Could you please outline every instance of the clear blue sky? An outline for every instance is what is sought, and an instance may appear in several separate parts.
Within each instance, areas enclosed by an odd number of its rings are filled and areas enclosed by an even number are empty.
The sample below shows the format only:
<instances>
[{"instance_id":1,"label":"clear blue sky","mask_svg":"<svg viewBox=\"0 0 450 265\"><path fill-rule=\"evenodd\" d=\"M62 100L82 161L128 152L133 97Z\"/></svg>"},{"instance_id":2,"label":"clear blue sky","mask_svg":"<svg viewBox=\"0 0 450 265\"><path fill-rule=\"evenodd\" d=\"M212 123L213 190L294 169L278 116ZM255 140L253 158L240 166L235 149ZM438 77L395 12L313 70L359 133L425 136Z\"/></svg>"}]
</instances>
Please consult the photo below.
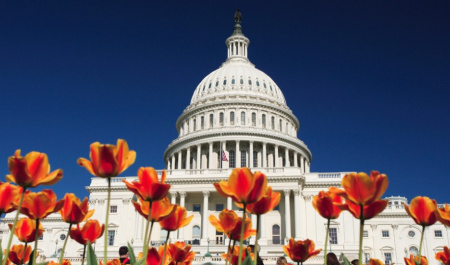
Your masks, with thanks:
<instances>
[{"instance_id":1,"label":"clear blue sky","mask_svg":"<svg viewBox=\"0 0 450 265\"><path fill-rule=\"evenodd\" d=\"M239 7L243 15L243 32L250 39L249 58L261 70L268 74L278 84L301 125L298 136L308 145L313 155L311 170L316 172L361 171L379 170L389 176L390 184L386 195L403 195L410 199L418 195L433 197L440 203L449 202L450 176L450 92L450 1L327 1L166 1L1 1L0 6L0 162L1 181L8 172L7 159L18 147L25 153L34 150L47 153L53 169L64 169L64 179L54 187L59 197L69 191L83 197L88 195L84 188L90 183L91 174L76 164L77 157L88 157L90 142L115 143L117 138L126 139L137 155L136 163L122 175L135 175L139 166L164 167L163 154L169 143L177 137L175 121L189 103L193 92L203 77L220 66L226 58L225 40L232 32L234 11Z\"/></svg>"}]
</instances>

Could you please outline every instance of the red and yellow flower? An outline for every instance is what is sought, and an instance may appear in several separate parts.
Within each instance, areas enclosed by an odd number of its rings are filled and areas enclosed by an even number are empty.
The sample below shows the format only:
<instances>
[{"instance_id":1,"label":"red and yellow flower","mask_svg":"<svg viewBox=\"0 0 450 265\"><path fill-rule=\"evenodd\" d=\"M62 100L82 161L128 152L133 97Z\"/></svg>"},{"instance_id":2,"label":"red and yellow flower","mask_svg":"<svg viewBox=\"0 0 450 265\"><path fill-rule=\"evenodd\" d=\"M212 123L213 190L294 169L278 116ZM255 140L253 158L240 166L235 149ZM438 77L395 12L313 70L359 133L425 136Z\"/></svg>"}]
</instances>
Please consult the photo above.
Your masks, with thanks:
<instances>
[{"instance_id":1,"label":"red and yellow flower","mask_svg":"<svg viewBox=\"0 0 450 265\"><path fill-rule=\"evenodd\" d=\"M161 200L152 202L150 218L149 220L152 222L158 222L162 220L171 214L175 209L175 205L172 205L167 197L166 197ZM132 202L136 210L146 219L148 219L149 210L150 206L150 202L142 200L142 199L138 197L139 201L139 202L132 201L134 202Z\"/></svg>"},{"instance_id":2,"label":"red and yellow flower","mask_svg":"<svg viewBox=\"0 0 450 265\"><path fill-rule=\"evenodd\" d=\"M120 261L120 259L111 259L113 260L109 260L105 263L107 263L107 265L122 265ZM103 265L103 262L101 261L98 263L101 265Z\"/></svg>"},{"instance_id":3,"label":"red and yellow flower","mask_svg":"<svg viewBox=\"0 0 450 265\"><path fill-rule=\"evenodd\" d=\"M52 185L58 182L63 176L63 172L60 168L50 173L50 166L48 162L48 158L45 153L33 152L28 153L25 157L20 156L20 149L18 149L13 156L9 157L8 162L9 170L11 174L6 176L7 182L13 182L22 187L27 188L32 188L36 187L40 185Z\"/></svg>"},{"instance_id":4,"label":"red and yellow flower","mask_svg":"<svg viewBox=\"0 0 450 265\"><path fill-rule=\"evenodd\" d=\"M46 218L50 214L59 211L62 207L65 201L61 200L57 201L56 193L49 189L45 189L37 193L33 192L27 191L25 195L21 209L21 213L34 220L40 219L39 220Z\"/></svg>"},{"instance_id":5,"label":"red and yellow flower","mask_svg":"<svg viewBox=\"0 0 450 265\"><path fill-rule=\"evenodd\" d=\"M323 218L328 219L334 219L338 218L342 210L336 205L338 204L342 204L344 199L340 196L334 193L327 191L328 192L322 191L320 191L319 194L313 197L312 204L315 209Z\"/></svg>"},{"instance_id":6,"label":"red and yellow flower","mask_svg":"<svg viewBox=\"0 0 450 265\"><path fill-rule=\"evenodd\" d=\"M271 211L278 205L280 201L281 195L279 192L274 192L272 191L272 187L268 186L265 193L261 199L253 203L247 205L246 210L252 214L261 215Z\"/></svg>"},{"instance_id":7,"label":"red and yellow flower","mask_svg":"<svg viewBox=\"0 0 450 265\"><path fill-rule=\"evenodd\" d=\"M141 167L138 171L138 175L139 181L127 182L129 181L123 180L126 185L128 189L137 195L141 198L146 201L157 201L167 196L167 194L170 188L170 185L165 183L166 179L166 172L167 171L163 170L161 176L161 181L158 180L158 176L157 172L154 168L150 167Z\"/></svg>"},{"instance_id":8,"label":"red and yellow flower","mask_svg":"<svg viewBox=\"0 0 450 265\"><path fill-rule=\"evenodd\" d=\"M218 232L222 232L228 237L230 237L231 232L235 227L240 218L238 216L233 210L223 209L219 215L219 219L217 219L214 215L210 215L209 220L211 224L215 227Z\"/></svg>"},{"instance_id":9,"label":"red and yellow flower","mask_svg":"<svg viewBox=\"0 0 450 265\"><path fill-rule=\"evenodd\" d=\"M409 259L405 257L404 260L406 265L428 265L428 261L426 257L425 256L421 256L421 261L419 264L419 258L418 256L414 256L411 254Z\"/></svg>"},{"instance_id":10,"label":"red and yellow flower","mask_svg":"<svg viewBox=\"0 0 450 265\"><path fill-rule=\"evenodd\" d=\"M18 220L14 231L13 231L17 238L22 242L28 242L26 243L32 242L36 240L36 222L26 217L24 217L19 220ZM44 231L43 227L41 223L39 223L38 239L41 235L42 235ZM8 224L8 225L11 230L13 226L12 224Z\"/></svg>"},{"instance_id":11,"label":"red and yellow flower","mask_svg":"<svg viewBox=\"0 0 450 265\"><path fill-rule=\"evenodd\" d=\"M235 202L240 203L246 205L253 203L259 200L263 197L266 192L267 182L267 178L263 173L259 172L252 173L249 169L244 167L245 168L237 168L233 170L228 180L227 181L223 180L218 183L214 183L214 185L219 194L226 197L231 197Z\"/></svg>"},{"instance_id":12,"label":"red and yellow flower","mask_svg":"<svg viewBox=\"0 0 450 265\"><path fill-rule=\"evenodd\" d=\"M87 220L85 224L80 228L79 224L78 223L76 228L71 228L70 234L69 234L72 239L79 243L83 245L86 245L88 241L94 244L96 240L103 235L104 231L104 224L100 225L100 224L97 220L89 219L91 220Z\"/></svg>"},{"instance_id":13,"label":"red and yellow flower","mask_svg":"<svg viewBox=\"0 0 450 265\"><path fill-rule=\"evenodd\" d=\"M71 262L69 260L65 259L63 259L62 264L63 265L71 265ZM59 265L59 262L51 261L50 261L45 264L47 265Z\"/></svg>"},{"instance_id":14,"label":"red and yellow flower","mask_svg":"<svg viewBox=\"0 0 450 265\"><path fill-rule=\"evenodd\" d=\"M160 246L158 250L157 249L153 247L148 249L147 253L146 264L147 265L161 265L163 257L163 246ZM165 264L169 264L170 260L169 252L166 252ZM141 253L143 257L143 255L141 252L140 255Z\"/></svg>"},{"instance_id":15,"label":"red and yellow flower","mask_svg":"<svg viewBox=\"0 0 450 265\"><path fill-rule=\"evenodd\" d=\"M389 200L378 200L376 201L371 203L371 204L363 206L363 215L361 216L361 206L353 203L352 201L346 201L346 204L340 205L337 206L342 210L346 210L350 212L355 218L360 219L362 219L361 218L365 220L370 219L376 216L384 210L388 204Z\"/></svg>"},{"instance_id":16,"label":"red and yellow flower","mask_svg":"<svg viewBox=\"0 0 450 265\"><path fill-rule=\"evenodd\" d=\"M307 239L303 241L302 240L296 241L292 238L291 237L287 246L283 246L284 253L293 261L296 262L303 262L310 258L315 256L319 254L321 250L322 249L319 249L315 250L315 245L313 241L308 239Z\"/></svg>"},{"instance_id":17,"label":"red and yellow flower","mask_svg":"<svg viewBox=\"0 0 450 265\"><path fill-rule=\"evenodd\" d=\"M16 210L19 203L19 198L22 191L20 187L13 185L10 183L1 183L0 181L0 216L4 213L8 213L13 211Z\"/></svg>"},{"instance_id":18,"label":"red and yellow flower","mask_svg":"<svg viewBox=\"0 0 450 265\"><path fill-rule=\"evenodd\" d=\"M59 212L60 212L63 221L69 223L73 224L77 224L86 220L92 216L95 210L89 210L88 200L86 196L83 201L78 198L72 193L67 193L64 198L64 202L63 206Z\"/></svg>"},{"instance_id":19,"label":"red and yellow flower","mask_svg":"<svg viewBox=\"0 0 450 265\"><path fill-rule=\"evenodd\" d=\"M24 245L13 245L10 250L8 257L11 262L15 264L25 264L29 261L32 250L31 246L27 245L26 249Z\"/></svg>"},{"instance_id":20,"label":"red and yellow flower","mask_svg":"<svg viewBox=\"0 0 450 265\"><path fill-rule=\"evenodd\" d=\"M179 242L172 243L168 245L168 251L172 261L175 261L176 265L178 263L183 263L187 265L191 264L195 256L195 252L191 251L191 245L186 245L185 242L177 241Z\"/></svg>"},{"instance_id":21,"label":"red and yellow flower","mask_svg":"<svg viewBox=\"0 0 450 265\"><path fill-rule=\"evenodd\" d=\"M444 265L450 265L450 251L448 247L446 246L444 246L444 250L441 252L436 253L435 258L439 261Z\"/></svg>"},{"instance_id":22,"label":"red and yellow flower","mask_svg":"<svg viewBox=\"0 0 450 265\"><path fill-rule=\"evenodd\" d=\"M371 258L369 261L369 265L385 265L381 260L377 259L375 259Z\"/></svg>"},{"instance_id":23,"label":"red and yellow flower","mask_svg":"<svg viewBox=\"0 0 450 265\"><path fill-rule=\"evenodd\" d=\"M235 248L229 248L232 250L228 253L230 254L224 253L223 252L222 256L229 264L234 265L238 265L239 263L239 255L240 247L238 246L233 247ZM242 253L241 262L245 260L247 257L247 252L245 247L243 247ZM250 253L250 256L253 260L254 255L253 253Z\"/></svg>"},{"instance_id":24,"label":"red and yellow flower","mask_svg":"<svg viewBox=\"0 0 450 265\"><path fill-rule=\"evenodd\" d=\"M175 231L187 225L192 221L193 215L186 217L187 216L187 212L185 208L178 205L174 205L175 208L170 215L169 215L164 219L159 222L160 226L164 229L168 231Z\"/></svg>"},{"instance_id":25,"label":"red and yellow flower","mask_svg":"<svg viewBox=\"0 0 450 265\"><path fill-rule=\"evenodd\" d=\"M90 157L91 161L84 158L79 158L77 162L80 165L85 167L92 175L105 178L115 177L121 173L134 163L136 156L136 151L129 151L128 145L126 141L121 139L117 139L117 145L105 144L101 144L97 142L92 143L90 147Z\"/></svg>"},{"instance_id":26,"label":"red and yellow flower","mask_svg":"<svg viewBox=\"0 0 450 265\"><path fill-rule=\"evenodd\" d=\"M450 227L450 206L447 204L445 204L445 206L441 208L437 208L436 214L437 220L446 226Z\"/></svg>"},{"instance_id":27,"label":"red and yellow flower","mask_svg":"<svg viewBox=\"0 0 450 265\"><path fill-rule=\"evenodd\" d=\"M243 218L239 218L235 226L229 231L230 235L226 234L230 239L239 241L241 238L241 233L242 225L244 225L244 230L242 240L245 240L252 236L256 235L256 230L252 228L252 223L250 218L246 218L245 222L243 224L242 219Z\"/></svg>"},{"instance_id":28,"label":"red and yellow flower","mask_svg":"<svg viewBox=\"0 0 450 265\"><path fill-rule=\"evenodd\" d=\"M408 215L412 217L415 222L419 225L424 226L429 226L434 224L437 220L436 215L437 205L435 200L431 200L430 198L426 197L417 196L411 200L410 206L403 204Z\"/></svg>"}]
</instances>

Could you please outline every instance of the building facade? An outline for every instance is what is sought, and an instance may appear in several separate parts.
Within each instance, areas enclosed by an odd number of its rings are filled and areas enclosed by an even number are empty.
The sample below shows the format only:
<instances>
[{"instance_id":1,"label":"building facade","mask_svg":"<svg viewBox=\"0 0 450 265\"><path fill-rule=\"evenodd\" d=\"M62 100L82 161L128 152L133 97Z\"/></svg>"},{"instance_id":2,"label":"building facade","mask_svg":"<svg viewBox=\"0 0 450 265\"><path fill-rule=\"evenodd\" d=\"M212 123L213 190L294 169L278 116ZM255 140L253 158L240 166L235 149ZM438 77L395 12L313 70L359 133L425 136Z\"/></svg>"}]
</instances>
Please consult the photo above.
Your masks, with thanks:
<instances>
[{"instance_id":1,"label":"building facade","mask_svg":"<svg viewBox=\"0 0 450 265\"><path fill-rule=\"evenodd\" d=\"M301 125L288 106L281 90L271 78L253 65L247 57L250 40L242 33L240 19L237 19L232 35L226 39L227 59L219 68L205 77L196 88L189 104L175 123L179 136L170 143L164 154L168 183L172 185L170 192L171 202L185 207L194 218L189 225L169 235L171 241L187 241L197 253L195 263L200 264L209 261L219 264L223 263L220 254L224 252L228 242L222 233L218 233L208 220L209 215L217 215L225 208L241 212L232 201L219 195L212 184L227 178L234 167L248 167L255 171L261 171L268 176L269 185L282 194L279 206L261 218L261 226L258 242L261 246L260 254L266 264L275 264L276 259L283 254L282 247L292 237L298 240L308 238L314 240L317 248L323 248L327 221L317 214L312 205L312 197L331 186L340 186L341 179L347 172L318 173L309 171L312 155L306 144L297 137ZM392 263L402 264L405 257L418 252L421 229L405 212L401 203L408 203L405 197L390 197L387 209L377 217L367 221L364 228L364 256L366 263L369 258L378 258L388 265ZM105 234L108 238L108 254L111 258L116 257L120 246L130 243L138 251L142 250L145 221L135 210L131 202L136 199L121 180L137 180L133 177L113 178L110 210L106 208L107 181L101 178L92 178L90 186L86 187L89 192L90 207L95 209L94 219L105 220L106 209L110 212L109 227ZM359 221L344 211L339 218L331 222L329 250L339 255L344 254L350 259L357 258L359 239ZM43 221L45 232L39 243L40 260L56 259L60 252L68 226L55 214ZM423 254L428 257L430 264L438 265L433 254L442 250L444 245L450 245L450 230L439 223L426 229ZM75 263L80 263L83 249L77 242L69 241L65 256ZM152 234L151 245L160 245L168 234L156 224ZM6 223L13 221L13 214L8 214L0 225L0 235L6 236L9 232ZM103 252L103 240L99 239L94 246L99 258ZM307 262L311 264L322 264L324 257L320 254ZM212 257L203 257L208 251ZM251 216L255 225L256 217ZM3 248L7 243L3 239Z\"/></svg>"}]
</instances>

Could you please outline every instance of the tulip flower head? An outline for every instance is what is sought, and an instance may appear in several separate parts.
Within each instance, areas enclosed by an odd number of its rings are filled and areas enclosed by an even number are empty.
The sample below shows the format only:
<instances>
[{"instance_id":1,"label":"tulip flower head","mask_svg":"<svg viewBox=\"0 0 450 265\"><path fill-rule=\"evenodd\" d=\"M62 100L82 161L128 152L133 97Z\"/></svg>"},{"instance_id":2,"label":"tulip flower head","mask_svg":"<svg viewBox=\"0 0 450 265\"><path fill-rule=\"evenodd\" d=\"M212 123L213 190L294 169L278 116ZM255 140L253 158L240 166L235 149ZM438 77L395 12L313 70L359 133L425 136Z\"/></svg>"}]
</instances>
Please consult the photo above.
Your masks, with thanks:
<instances>
[{"instance_id":1,"label":"tulip flower head","mask_svg":"<svg viewBox=\"0 0 450 265\"><path fill-rule=\"evenodd\" d=\"M52 185L58 182L63 176L63 172L60 168L50 173L50 167L46 153L32 152L28 153L24 158L20 154L20 149L18 149L13 156L9 157L8 162L9 170L11 174L6 176L7 182L13 182L22 187L27 188L32 188L36 187L40 185Z\"/></svg>"},{"instance_id":2,"label":"tulip flower head","mask_svg":"<svg viewBox=\"0 0 450 265\"><path fill-rule=\"evenodd\" d=\"M238 265L239 263L239 255L240 247L238 246L233 247L235 248L230 248L231 250L227 257L227 253L222 254L222 256L229 264L234 265ZM253 260L254 254L247 251L246 252L246 248L244 248L242 252L241 262L245 260L248 254L250 254L250 256Z\"/></svg>"},{"instance_id":3,"label":"tulip flower head","mask_svg":"<svg viewBox=\"0 0 450 265\"><path fill-rule=\"evenodd\" d=\"M15 264L24 264L28 263L29 260L32 252L32 250L31 246L27 245L26 249L24 245L13 245L9 253L8 257L11 262Z\"/></svg>"},{"instance_id":4,"label":"tulip flower head","mask_svg":"<svg viewBox=\"0 0 450 265\"><path fill-rule=\"evenodd\" d=\"M25 195L21 209L21 213L25 215L34 220L42 220L50 214L59 211L62 207L65 201L61 200L57 201L56 193L49 189L45 189L41 191L36 193L35 192L27 191Z\"/></svg>"},{"instance_id":5,"label":"tulip flower head","mask_svg":"<svg viewBox=\"0 0 450 265\"><path fill-rule=\"evenodd\" d=\"M406 265L428 265L428 261L426 257L425 256L421 256L421 261L419 264L419 258L418 256L414 256L411 254L409 259L405 257L404 260Z\"/></svg>"},{"instance_id":6,"label":"tulip flower head","mask_svg":"<svg viewBox=\"0 0 450 265\"><path fill-rule=\"evenodd\" d=\"M445 206L441 208L437 208L436 214L437 220L441 222L443 224L448 227L450 227L450 206L447 204L445 204Z\"/></svg>"},{"instance_id":7,"label":"tulip flower head","mask_svg":"<svg viewBox=\"0 0 450 265\"><path fill-rule=\"evenodd\" d=\"M265 193L261 199L253 203L247 205L246 210L252 214L261 215L271 211L278 205L280 201L281 195L279 192L273 192L271 187L270 186L266 188L266 192Z\"/></svg>"},{"instance_id":8,"label":"tulip flower head","mask_svg":"<svg viewBox=\"0 0 450 265\"><path fill-rule=\"evenodd\" d=\"M70 234L69 234L72 239L79 243L83 245L86 245L88 241L92 243L93 245L97 239L103 235L104 231L104 224L100 225L98 221L90 219L91 220L87 220L85 224L80 228L79 224L78 223L76 228L71 228Z\"/></svg>"},{"instance_id":9,"label":"tulip flower head","mask_svg":"<svg viewBox=\"0 0 450 265\"><path fill-rule=\"evenodd\" d=\"M223 209L219 215L219 219L217 219L214 215L210 215L209 220L211 224L215 227L218 232L222 232L228 237L230 237L231 233L235 227L240 218L238 216L233 210Z\"/></svg>"},{"instance_id":10,"label":"tulip flower head","mask_svg":"<svg viewBox=\"0 0 450 265\"><path fill-rule=\"evenodd\" d=\"M164 247L160 246L159 250L153 247L148 249L147 253L146 264L147 265L161 265L162 261L163 252L163 248ZM168 257L169 255L168 251L166 254L165 264L166 262L166 265L169 261Z\"/></svg>"},{"instance_id":11,"label":"tulip flower head","mask_svg":"<svg viewBox=\"0 0 450 265\"><path fill-rule=\"evenodd\" d=\"M422 227L433 225L437 220L436 215L437 205L435 200L431 200L430 198L426 197L417 196L411 200L410 206L403 204L408 215L413 218L414 221L419 225L424 226Z\"/></svg>"},{"instance_id":12,"label":"tulip flower head","mask_svg":"<svg viewBox=\"0 0 450 265\"><path fill-rule=\"evenodd\" d=\"M19 240L20 241L25 243L26 242L28 243L36 240L36 222L26 217L24 217L19 220L18 221L15 228L14 233ZM40 222L39 224L38 239L44 232L43 226ZM13 226L12 224L8 224L8 225L11 230Z\"/></svg>"},{"instance_id":13,"label":"tulip flower head","mask_svg":"<svg viewBox=\"0 0 450 265\"><path fill-rule=\"evenodd\" d=\"M63 259L62 264L63 265L71 265L71 262L69 260L65 259ZM48 261L50 262L46 263L46 265L59 265L59 262L52 261Z\"/></svg>"},{"instance_id":14,"label":"tulip flower head","mask_svg":"<svg viewBox=\"0 0 450 265\"><path fill-rule=\"evenodd\" d=\"M175 209L175 205L172 205L167 197L166 197L161 200L152 202L150 219L148 219L152 222L158 222L169 216ZM142 200L142 199L138 197L139 202L132 201L133 204L135 208L139 213L142 217L143 216L147 221L148 217L150 205L150 202Z\"/></svg>"},{"instance_id":15,"label":"tulip flower head","mask_svg":"<svg viewBox=\"0 0 450 265\"><path fill-rule=\"evenodd\" d=\"M342 204L344 199L340 196L334 193L330 192L320 191L319 194L313 197L312 204L315 209L323 218L328 219L334 219L338 218L342 210L336 205L338 204Z\"/></svg>"},{"instance_id":16,"label":"tulip flower head","mask_svg":"<svg viewBox=\"0 0 450 265\"><path fill-rule=\"evenodd\" d=\"M345 204L338 205L338 207L342 210L346 210L350 212L356 219L361 219L367 220L372 218L376 216L384 210L388 204L389 200L378 200L368 205L363 206L363 213L361 217L361 206L353 203L352 201L347 200Z\"/></svg>"},{"instance_id":17,"label":"tulip flower head","mask_svg":"<svg viewBox=\"0 0 450 265\"><path fill-rule=\"evenodd\" d=\"M21 192L22 194L22 190L20 187L13 185L10 183L1 183L0 181L0 216L4 213L8 213L13 211L16 210L19 203L19 199Z\"/></svg>"},{"instance_id":18,"label":"tulip flower head","mask_svg":"<svg viewBox=\"0 0 450 265\"><path fill-rule=\"evenodd\" d=\"M167 196L169 190L171 185L165 183L166 179L166 171L162 170L161 181L158 180L158 176L157 172L154 168L150 167L141 167L138 171L138 175L139 181L127 182L129 181L123 180L126 185L128 189L137 195L141 198L146 201L157 201L162 199Z\"/></svg>"},{"instance_id":19,"label":"tulip flower head","mask_svg":"<svg viewBox=\"0 0 450 265\"><path fill-rule=\"evenodd\" d=\"M183 263L187 265L191 264L195 256L195 252L191 251L191 245L187 245L183 242L179 241L178 242L172 243L168 245L168 249L171 260L176 262L177 263L185 262Z\"/></svg>"},{"instance_id":20,"label":"tulip flower head","mask_svg":"<svg viewBox=\"0 0 450 265\"><path fill-rule=\"evenodd\" d=\"M242 218L239 218L234 228L229 231L230 235L226 234L231 240L235 240L239 241L241 238L241 233L242 225L244 225L244 231L243 235L242 240L245 240L252 236L256 235L256 229L252 229L252 223L250 218L246 218L245 222L242 222Z\"/></svg>"},{"instance_id":21,"label":"tulip flower head","mask_svg":"<svg viewBox=\"0 0 450 265\"><path fill-rule=\"evenodd\" d=\"M369 261L369 265L385 265L381 260L377 259L370 259Z\"/></svg>"},{"instance_id":22,"label":"tulip flower head","mask_svg":"<svg viewBox=\"0 0 450 265\"><path fill-rule=\"evenodd\" d=\"M319 249L315 250L315 245L313 241L308 239L304 240L296 241L292 238L291 237L287 246L283 246L284 253L293 261L302 263L308 259L317 255L320 253L321 249Z\"/></svg>"},{"instance_id":23,"label":"tulip flower head","mask_svg":"<svg viewBox=\"0 0 450 265\"><path fill-rule=\"evenodd\" d=\"M107 265L121 265L120 259L111 259L113 260L108 260L107 263ZM103 262L101 261L98 263L101 265L103 265Z\"/></svg>"},{"instance_id":24,"label":"tulip flower head","mask_svg":"<svg viewBox=\"0 0 450 265\"><path fill-rule=\"evenodd\" d=\"M448 247L446 246L444 246L444 250L441 252L436 253L436 254L435 258L444 265L450 265L450 251Z\"/></svg>"},{"instance_id":25,"label":"tulip flower head","mask_svg":"<svg viewBox=\"0 0 450 265\"><path fill-rule=\"evenodd\" d=\"M228 180L227 181L223 180L218 183L214 183L214 185L219 194L226 197L231 197L235 202L240 203L246 205L253 203L259 200L263 197L266 192L267 182L267 178L263 173L259 172L252 173L249 169L244 167L245 168L237 168L233 170Z\"/></svg>"},{"instance_id":26,"label":"tulip flower head","mask_svg":"<svg viewBox=\"0 0 450 265\"><path fill-rule=\"evenodd\" d=\"M101 144L97 142L92 143L90 147L90 157L91 161L84 158L79 158L77 162L80 166L84 166L91 174L98 177L109 178L117 176L125 170L134 163L136 156L136 151L129 151L127 141L120 139L117 140L117 145L105 144Z\"/></svg>"},{"instance_id":27,"label":"tulip flower head","mask_svg":"<svg viewBox=\"0 0 450 265\"><path fill-rule=\"evenodd\" d=\"M192 221L193 215L186 217L187 216L187 212L185 208L178 205L175 205L175 210L173 210L171 214L164 219L159 222L160 226L164 229L168 231L175 231L187 225Z\"/></svg>"},{"instance_id":28,"label":"tulip flower head","mask_svg":"<svg viewBox=\"0 0 450 265\"><path fill-rule=\"evenodd\" d=\"M92 216L95 210L89 210L88 200L86 196L83 201L78 198L72 193L67 193L64 198L64 202L63 206L59 212L60 212L63 221L67 223L73 224L77 224L86 220Z\"/></svg>"}]
</instances>

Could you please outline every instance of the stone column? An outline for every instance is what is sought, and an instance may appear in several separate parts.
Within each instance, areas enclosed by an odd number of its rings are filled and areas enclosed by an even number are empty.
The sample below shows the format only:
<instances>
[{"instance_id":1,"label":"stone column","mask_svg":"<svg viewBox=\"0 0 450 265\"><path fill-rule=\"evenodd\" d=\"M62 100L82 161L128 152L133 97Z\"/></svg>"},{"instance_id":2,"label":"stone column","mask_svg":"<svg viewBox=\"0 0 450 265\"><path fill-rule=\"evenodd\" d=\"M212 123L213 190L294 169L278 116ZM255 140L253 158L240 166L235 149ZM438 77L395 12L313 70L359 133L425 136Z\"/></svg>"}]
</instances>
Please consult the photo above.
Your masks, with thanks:
<instances>
[{"instance_id":1,"label":"stone column","mask_svg":"<svg viewBox=\"0 0 450 265\"><path fill-rule=\"evenodd\" d=\"M253 141L250 141L249 144L249 160L248 167L251 168L254 166L253 161L254 160L253 153Z\"/></svg>"},{"instance_id":2,"label":"stone column","mask_svg":"<svg viewBox=\"0 0 450 265\"><path fill-rule=\"evenodd\" d=\"M178 193L175 191L171 191L170 194L171 200L171 204L176 204L176 201ZM177 233L176 232L172 232L170 236L171 240L174 241L175 241L177 237Z\"/></svg>"},{"instance_id":3,"label":"stone column","mask_svg":"<svg viewBox=\"0 0 450 265\"><path fill-rule=\"evenodd\" d=\"M232 198L231 197L227 197L227 208L228 210L232 210Z\"/></svg>"},{"instance_id":4,"label":"stone column","mask_svg":"<svg viewBox=\"0 0 450 265\"><path fill-rule=\"evenodd\" d=\"M213 142L210 142L209 145L209 150L208 161L209 167L207 168L211 169L215 167L213 165L212 162L213 146Z\"/></svg>"},{"instance_id":5,"label":"stone column","mask_svg":"<svg viewBox=\"0 0 450 265\"><path fill-rule=\"evenodd\" d=\"M285 163L286 161L285 165L286 167L290 167L289 152L289 150L286 146L285 151Z\"/></svg>"},{"instance_id":6,"label":"stone column","mask_svg":"<svg viewBox=\"0 0 450 265\"><path fill-rule=\"evenodd\" d=\"M203 205L202 224L202 232L201 245L207 245L208 235L208 211L208 198L210 194L210 192L206 190L204 190L203 193Z\"/></svg>"},{"instance_id":7,"label":"stone column","mask_svg":"<svg viewBox=\"0 0 450 265\"><path fill-rule=\"evenodd\" d=\"M236 164L235 165L236 168L240 168L241 167L241 163L240 146L240 141L238 140L236 140L236 148L235 157L236 155L235 160Z\"/></svg>"},{"instance_id":8,"label":"stone column","mask_svg":"<svg viewBox=\"0 0 450 265\"><path fill-rule=\"evenodd\" d=\"M200 162L201 158L201 146L199 143L197 146L197 159L196 163L197 165L196 169L198 170L201 169L201 162L200 164L201 160Z\"/></svg>"},{"instance_id":9,"label":"stone column","mask_svg":"<svg viewBox=\"0 0 450 265\"><path fill-rule=\"evenodd\" d=\"M294 196L294 211L295 217L294 215L295 229L295 240L300 240L301 236L300 228L301 224L300 219L302 214L300 211L300 200L299 195L300 197L300 192L297 188L297 190L293 190Z\"/></svg>"},{"instance_id":10,"label":"stone column","mask_svg":"<svg viewBox=\"0 0 450 265\"><path fill-rule=\"evenodd\" d=\"M188 146L187 150L186 159L186 163L185 167L188 171L190 168L190 149Z\"/></svg>"},{"instance_id":11,"label":"stone column","mask_svg":"<svg viewBox=\"0 0 450 265\"><path fill-rule=\"evenodd\" d=\"M268 243L266 235L266 229L267 231L266 222L266 216L265 214L260 216L260 237L258 241L258 244L263 245L267 245Z\"/></svg>"},{"instance_id":12,"label":"stone column","mask_svg":"<svg viewBox=\"0 0 450 265\"><path fill-rule=\"evenodd\" d=\"M296 150L295 152L294 150L294 167L298 167L297 154Z\"/></svg>"},{"instance_id":13,"label":"stone column","mask_svg":"<svg viewBox=\"0 0 450 265\"><path fill-rule=\"evenodd\" d=\"M305 197L301 194L299 195L299 199L300 207L299 205L300 211L300 216L302 225L301 228L301 232L300 236L302 240L305 240L307 238L307 234L306 230L307 226L306 209L306 204Z\"/></svg>"},{"instance_id":14,"label":"stone column","mask_svg":"<svg viewBox=\"0 0 450 265\"><path fill-rule=\"evenodd\" d=\"M175 156L173 153L171 159L172 160L171 167L172 170L176 169L175 168Z\"/></svg>"},{"instance_id":15,"label":"stone column","mask_svg":"<svg viewBox=\"0 0 450 265\"><path fill-rule=\"evenodd\" d=\"M181 149L178 153L178 166L177 164L178 169L181 169L182 168L181 164L182 166L182 153Z\"/></svg>"},{"instance_id":16,"label":"stone column","mask_svg":"<svg viewBox=\"0 0 450 265\"><path fill-rule=\"evenodd\" d=\"M265 142L263 142L263 143L262 160L261 158L262 162L262 166L263 168L267 167L267 161L266 157L267 157L266 151L267 147L267 143Z\"/></svg>"},{"instance_id":17,"label":"stone column","mask_svg":"<svg viewBox=\"0 0 450 265\"><path fill-rule=\"evenodd\" d=\"M275 168L279 167L279 158L278 149L278 145L275 145L274 148L274 154L275 152L274 157L275 155L274 162L275 160L274 166Z\"/></svg>"},{"instance_id":18,"label":"stone column","mask_svg":"<svg viewBox=\"0 0 450 265\"><path fill-rule=\"evenodd\" d=\"M305 168L305 159L302 155L301 157L301 162L300 160L301 164L301 168L303 169L301 169L302 173L306 173Z\"/></svg>"},{"instance_id":19,"label":"stone column","mask_svg":"<svg viewBox=\"0 0 450 265\"><path fill-rule=\"evenodd\" d=\"M185 207L185 203L186 193L185 191L181 191L179 192L180 200L180 205L181 207ZM184 228L180 228L178 234L179 232L178 240L180 241L184 241Z\"/></svg>"},{"instance_id":20,"label":"stone column","mask_svg":"<svg viewBox=\"0 0 450 265\"><path fill-rule=\"evenodd\" d=\"M291 233L290 214L290 190L284 190L285 198L285 238L288 239L291 237Z\"/></svg>"}]
</instances>

